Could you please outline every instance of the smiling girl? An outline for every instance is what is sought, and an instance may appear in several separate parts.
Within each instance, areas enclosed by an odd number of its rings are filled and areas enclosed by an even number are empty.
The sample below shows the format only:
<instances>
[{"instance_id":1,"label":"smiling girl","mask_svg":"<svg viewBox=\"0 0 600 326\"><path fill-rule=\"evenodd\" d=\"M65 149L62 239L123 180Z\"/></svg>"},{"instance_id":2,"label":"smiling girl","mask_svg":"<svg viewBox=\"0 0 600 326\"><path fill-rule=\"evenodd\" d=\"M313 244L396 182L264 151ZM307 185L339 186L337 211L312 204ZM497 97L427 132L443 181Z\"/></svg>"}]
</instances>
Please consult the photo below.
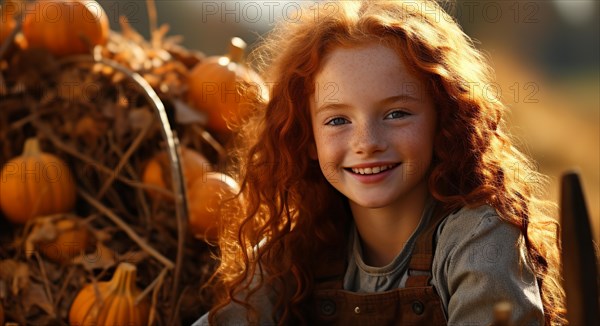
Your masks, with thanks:
<instances>
[{"instance_id":1,"label":"smiling girl","mask_svg":"<svg viewBox=\"0 0 600 326\"><path fill-rule=\"evenodd\" d=\"M196 324L307 324L490 325L495 303L507 301L513 306L512 322L516 325L550 325L564 322L563 296L559 279L555 224L547 213L553 205L539 199L544 177L532 170L527 182L511 173L516 165L526 169L532 162L513 146L502 119L506 108L499 100L485 97L482 88L493 80L491 69L460 28L434 1L405 1L344 1L323 3L298 15L301 20L278 25L257 53L265 65L265 78L272 83L270 101L256 104L254 117L243 127L238 154L243 196L247 205L242 221L227 224L220 241L221 264L215 278L223 293L216 306Z\"/></svg>"}]
</instances>

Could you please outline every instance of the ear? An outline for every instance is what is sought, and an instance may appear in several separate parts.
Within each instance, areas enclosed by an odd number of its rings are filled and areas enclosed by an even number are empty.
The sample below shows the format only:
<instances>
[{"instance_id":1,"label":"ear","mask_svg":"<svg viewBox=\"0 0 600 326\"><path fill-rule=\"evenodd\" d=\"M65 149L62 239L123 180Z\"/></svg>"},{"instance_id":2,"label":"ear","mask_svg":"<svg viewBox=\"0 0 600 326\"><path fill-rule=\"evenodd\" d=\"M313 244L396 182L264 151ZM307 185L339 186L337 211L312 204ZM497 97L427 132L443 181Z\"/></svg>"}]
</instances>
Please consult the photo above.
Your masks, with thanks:
<instances>
[{"instance_id":1,"label":"ear","mask_svg":"<svg viewBox=\"0 0 600 326\"><path fill-rule=\"evenodd\" d=\"M318 160L317 150L316 148L316 144L313 142L311 142L308 149L309 157L313 160Z\"/></svg>"}]
</instances>

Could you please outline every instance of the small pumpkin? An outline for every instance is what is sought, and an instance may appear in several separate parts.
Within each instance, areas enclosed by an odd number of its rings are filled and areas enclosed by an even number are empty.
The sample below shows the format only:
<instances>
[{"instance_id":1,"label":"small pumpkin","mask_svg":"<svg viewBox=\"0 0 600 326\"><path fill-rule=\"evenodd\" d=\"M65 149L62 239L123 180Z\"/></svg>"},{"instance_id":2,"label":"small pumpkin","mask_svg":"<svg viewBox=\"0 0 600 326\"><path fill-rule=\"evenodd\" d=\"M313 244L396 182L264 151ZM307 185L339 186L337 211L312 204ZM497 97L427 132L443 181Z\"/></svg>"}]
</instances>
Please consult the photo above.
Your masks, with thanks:
<instances>
[{"instance_id":1,"label":"small pumpkin","mask_svg":"<svg viewBox=\"0 0 600 326\"><path fill-rule=\"evenodd\" d=\"M138 303L135 302L141 291L136 285L136 279L137 269L134 264L123 262L118 265L114 274L111 280L106 282L100 282L84 286L74 299L69 312L69 324L78 326L85 325L102 325L106 326L117 325L147 325L150 307L150 305L147 297Z\"/></svg>"},{"instance_id":2,"label":"small pumpkin","mask_svg":"<svg viewBox=\"0 0 600 326\"><path fill-rule=\"evenodd\" d=\"M204 179L199 179L189 188L188 195L189 225L190 232L197 238L210 240L214 240L218 237L219 225L222 221L221 215L224 204L231 205L230 199L234 198L239 192L240 188L236 181L230 177L224 174L216 172L211 172L206 175Z\"/></svg>"},{"instance_id":3,"label":"small pumpkin","mask_svg":"<svg viewBox=\"0 0 600 326\"><path fill-rule=\"evenodd\" d=\"M145 184L154 185L166 189L171 187L171 169L169 157L166 152L161 152L153 157L146 165L142 176L142 180ZM211 163L201 153L189 148L181 148L181 163L186 184L188 190L190 186L197 178L202 178L204 174L212 170ZM147 192L153 199L158 200L164 197L157 191L150 190Z\"/></svg>"},{"instance_id":4,"label":"small pumpkin","mask_svg":"<svg viewBox=\"0 0 600 326\"><path fill-rule=\"evenodd\" d=\"M258 96L263 99L267 98L267 89L260 76L254 71L241 62L243 58L246 43L241 39L236 37L231 40L229 54L225 56L216 56L210 57L199 63L193 68L188 77L188 101L197 109L207 114L208 118L208 127L220 133L226 134L230 132L227 122L237 122L249 114L250 103L249 98ZM238 91L238 84L243 86L241 95Z\"/></svg>"},{"instance_id":5,"label":"small pumpkin","mask_svg":"<svg viewBox=\"0 0 600 326\"><path fill-rule=\"evenodd\" d=\"M55 225L56 233L52 240L38 243L39 250L49 259L54 262L64 264L69 262L74 258L85 252L87 248L89 248L92 242L92 237L90 232L86 227L71 219L64 219L57 221Z\"/></svg>"},{"instance_id":6,"label":"small pumpkin","mask_svg":"<svg viewBox=\"0 0 600 326\"><path fill-rule=\"evenodd\" d=\"M12 159L5 164L0 173L1 188L0 195L0 209L9 221L16 223L25 223L36 216L65 213L73 209L76 198L76 187L70 170L65 162L53 154L42 152L37 138L28 138L25 143L22 155Z\"/></svg>"},{"instance_id":7,"label":"small pumpkin","mask_svg":"<svg viewBox=\"0 0 600 326\"><path fill-rule=\"evenodd\" d=\"M97 45L103 45L107 42L110 29L107 14L96 1L88 0L38 0L27 8L23 25L23 32L30 47L43 47L56 56L90 53L90 47Z\"/></svg>"}]
</instances>

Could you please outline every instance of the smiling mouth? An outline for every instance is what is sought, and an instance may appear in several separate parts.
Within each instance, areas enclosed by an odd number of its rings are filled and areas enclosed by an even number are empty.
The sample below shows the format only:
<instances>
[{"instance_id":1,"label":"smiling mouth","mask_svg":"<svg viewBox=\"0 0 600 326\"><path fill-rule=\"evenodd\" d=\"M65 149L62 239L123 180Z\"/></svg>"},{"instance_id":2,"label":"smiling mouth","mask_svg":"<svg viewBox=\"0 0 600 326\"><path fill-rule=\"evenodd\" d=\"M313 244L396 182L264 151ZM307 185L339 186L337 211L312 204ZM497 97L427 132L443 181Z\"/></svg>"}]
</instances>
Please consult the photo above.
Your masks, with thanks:
<instances>
[{"instance_id":1,"label":"smiling mouth","mask_svg":"<svg viewBox=\"0 0 600 326\"><path fill-rule=\"evenodd\" d=\"M365 168L344 168L347 170L353 173L363 175L372 175L376 174L381 173L394 168L400 164L388 164L390 165L385 165L373 167Z\"/></svg>"}]
</instances>

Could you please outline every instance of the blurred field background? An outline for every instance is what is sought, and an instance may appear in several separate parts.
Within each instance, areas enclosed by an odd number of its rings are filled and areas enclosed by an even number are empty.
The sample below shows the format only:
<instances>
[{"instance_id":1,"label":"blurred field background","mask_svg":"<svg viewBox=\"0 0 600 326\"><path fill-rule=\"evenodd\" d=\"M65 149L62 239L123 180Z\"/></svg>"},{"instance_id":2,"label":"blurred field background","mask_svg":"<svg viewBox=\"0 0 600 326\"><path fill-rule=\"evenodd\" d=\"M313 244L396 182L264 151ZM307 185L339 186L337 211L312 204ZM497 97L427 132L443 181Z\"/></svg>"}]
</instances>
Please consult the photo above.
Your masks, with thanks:
<instances>
[{"instance_id":1,"label":"blurred field background","mask_svg":"<svg viewBox=\"0 0 600 326\"><path fill-rule=\"evenodd\" d=\"M520 139L519 147L539 162L539 170L551 178L547 198L558 201L560 174L567 170L576 168L580 171L596 240L600 239L600 48L600 3L591 0L503 1L460 1L446 1L445 6L460 23L464 29L489 56L497 72L498 84L488 87L490 96L500 96L512 110L509 120L512 134ZM239 36L251 44L270 29L275 20L282 17L293 19L295 1L235 1L157 0L158 24L167 23L172 27L169 34L183 35L183 46L201 51L208 55L225 54L228 41L232 36ZM137 30L148 38L148 17L144 1L99 1L108 13L112 28L118 30L118 15L125 15ZM515 167L515 172L526 182L536 182L527 177L527 167Z\"/></svg>"}]
</instances>

